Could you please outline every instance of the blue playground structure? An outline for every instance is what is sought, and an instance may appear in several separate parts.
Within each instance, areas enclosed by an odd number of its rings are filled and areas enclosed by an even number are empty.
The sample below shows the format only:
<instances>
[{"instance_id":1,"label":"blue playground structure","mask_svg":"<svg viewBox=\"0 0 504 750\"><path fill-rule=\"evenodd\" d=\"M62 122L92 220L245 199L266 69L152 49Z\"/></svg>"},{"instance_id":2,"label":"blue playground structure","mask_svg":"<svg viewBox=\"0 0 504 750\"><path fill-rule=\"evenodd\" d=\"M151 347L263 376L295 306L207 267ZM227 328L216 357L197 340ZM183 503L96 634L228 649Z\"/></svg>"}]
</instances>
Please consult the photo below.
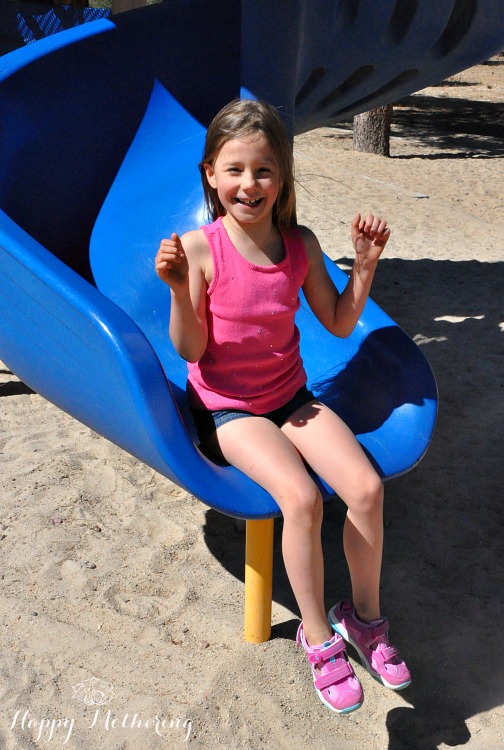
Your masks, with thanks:
<instances>
[{"instance_id":1,"label":"blue playground structure","mask_svg":"<svg viewBox=\"0 0 504 750\"><path fill-rule=\"evenodd\" d=\"M176 230L178 234L205 222L198 167L207 123L223 104L238 96L266 98L281 109L291 134L334 123L404 96L490 57L504 46L504 5L491 0L357 0L168 0L163 3L92 22L58 33L0 57L0 358L23 381L40 394L219 511L247 519L271 519L280 512L270 496L234 468L213 463L198 449L185 398L186 367L171 347L168 334L170 294L154 273L153 259L161 238ZM303 301L298 315L303 357L312 389L346 420L385 479L406 472L423 457L433 433L437 407L436 381L421 351L371 299L352 337L339 341L325 332ZM341 290L347 276L327 259L328 269Z\"/></svg>"},{"instance_id":2,"label":"blue playground structure","mask_svg":"<svg viewBox=\"0 0 504 750\"><path fill-rule=\"evenodd\" d=\"M108 18L111 14L111 10L102 8L84 7L78 7L74 5L56 5L49 2L28 2L24 0L0 0L0 56L25 45L70 28L102 18Z\"/></svg>"}]
</instances>

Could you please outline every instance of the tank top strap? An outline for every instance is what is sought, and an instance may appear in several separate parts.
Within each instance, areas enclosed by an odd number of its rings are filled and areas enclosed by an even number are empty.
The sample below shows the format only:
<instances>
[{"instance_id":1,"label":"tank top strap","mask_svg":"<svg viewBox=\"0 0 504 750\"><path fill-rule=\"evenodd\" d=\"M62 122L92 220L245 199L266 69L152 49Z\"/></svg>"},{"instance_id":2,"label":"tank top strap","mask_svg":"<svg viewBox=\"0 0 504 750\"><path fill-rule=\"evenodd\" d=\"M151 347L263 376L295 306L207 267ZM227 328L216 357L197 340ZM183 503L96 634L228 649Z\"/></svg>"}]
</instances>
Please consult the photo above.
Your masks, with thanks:
<instances>
[{"instance_id":1,"label":"tank top strap","mask_svg":"<svg viewBox=\"0 0 504 750\"><path fill-rule=\"evenodd\" d=\"M213 276L207 293L211 295L219 280L220 273L225 263L227 266L233 257L233 247L228 235L223 226L222 221L222 217L218 217L215 221L210 224L201 226L203 232L207 241L212 259L213 269Z\"/></svg>"},{"instance_id":2,"label":"tank top strap","mask_svg":"<svg viewBox=\"0 0 504 750\"><path fill-rule=\"evenodd\" d=\"M301 286L308 271L308 258L304 241L297 225L291 228L280 230L284 245L286 255L296 271L296 275L300 277Z\"/></svg>"}]
</instances>

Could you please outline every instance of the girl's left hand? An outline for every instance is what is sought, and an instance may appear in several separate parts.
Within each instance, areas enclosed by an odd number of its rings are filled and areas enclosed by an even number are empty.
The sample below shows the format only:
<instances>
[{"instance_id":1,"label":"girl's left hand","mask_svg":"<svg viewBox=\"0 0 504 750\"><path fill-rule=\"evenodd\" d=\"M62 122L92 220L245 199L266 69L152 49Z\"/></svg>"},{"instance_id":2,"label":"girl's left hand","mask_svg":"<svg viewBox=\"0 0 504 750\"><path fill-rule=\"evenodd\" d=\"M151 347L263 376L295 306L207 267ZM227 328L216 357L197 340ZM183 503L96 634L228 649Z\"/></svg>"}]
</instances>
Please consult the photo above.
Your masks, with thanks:
<instances>
[{"instance_id":1,"label":"girl's left hand","mask_svg":"<svg viewBox=\"0 0 504 750\"><path fill-rule=\"evenodd\" d=\"M357 214L352 223L352 240L357 258L363 261L376 262L380 256L390 236L390 230L387 226L386 220L369 213L365 219L362 219L360 214Z\"/></svg>"}]
</instances>

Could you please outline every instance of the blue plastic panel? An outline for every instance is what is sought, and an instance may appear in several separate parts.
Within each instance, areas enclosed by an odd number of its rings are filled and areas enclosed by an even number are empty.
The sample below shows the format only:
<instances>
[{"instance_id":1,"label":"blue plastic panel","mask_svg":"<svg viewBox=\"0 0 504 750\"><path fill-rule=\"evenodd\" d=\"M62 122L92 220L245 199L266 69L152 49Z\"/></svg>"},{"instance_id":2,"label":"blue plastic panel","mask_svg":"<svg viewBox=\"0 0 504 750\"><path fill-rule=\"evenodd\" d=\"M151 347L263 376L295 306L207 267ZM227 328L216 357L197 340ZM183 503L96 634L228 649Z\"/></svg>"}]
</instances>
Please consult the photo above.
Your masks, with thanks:
<instances>
[{"instance_id":1,"label":"blue plastic panel","mask_svg":"<svg viewBox=\"0 0 504 750\"><path fill-rule=\"evenodd\" d=\"M0 357L29 386L215 508L232 515L257 518L278 514L278 507L264 491L233 468L218 466L205 458L194 444L184 396L185 366L172 350L168 337L169 292L154 274L153 258L160 239L173 230L181 232L202 222L202 199L197 168L205 126L218 108L245 89L282 107L292 133L327 124L397 98L485 59L504 46L504 4L492 0L330 1L175 0L57 34L0 58L0 295ZM298 315L303 355L312 387L345 418L385 478L409 470L425 453L434 428L437 404L435 379L419 348L370 300L353 335L342 342L325 333L304 303ZM328 260L327 266L340 289L346 282L346 275ZM371 395L363 404L362 391Z\"/></svg>"}]
</instances>

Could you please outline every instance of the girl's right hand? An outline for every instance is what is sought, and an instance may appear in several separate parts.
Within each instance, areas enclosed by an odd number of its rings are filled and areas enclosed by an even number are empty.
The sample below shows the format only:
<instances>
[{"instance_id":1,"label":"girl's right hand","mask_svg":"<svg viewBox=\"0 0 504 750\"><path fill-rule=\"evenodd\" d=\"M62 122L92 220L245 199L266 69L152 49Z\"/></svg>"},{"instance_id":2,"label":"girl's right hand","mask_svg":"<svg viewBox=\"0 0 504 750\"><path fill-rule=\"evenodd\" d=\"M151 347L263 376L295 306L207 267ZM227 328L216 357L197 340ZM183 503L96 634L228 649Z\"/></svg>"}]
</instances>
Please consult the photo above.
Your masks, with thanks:
<instances>
[{"instance_id":1,"label":"girl's right hand","mask_svg":"<svg viewBox=\"0 0 504 750\"><path fill-rule=\"evenodd\" d=\"M180 290L188 285L189 269L187 258L179 236L174 232L169 239L163 239L161 243L155 259L155 270L160 279L170 286L175 291Z\"/></svg>"}]
</instances>

